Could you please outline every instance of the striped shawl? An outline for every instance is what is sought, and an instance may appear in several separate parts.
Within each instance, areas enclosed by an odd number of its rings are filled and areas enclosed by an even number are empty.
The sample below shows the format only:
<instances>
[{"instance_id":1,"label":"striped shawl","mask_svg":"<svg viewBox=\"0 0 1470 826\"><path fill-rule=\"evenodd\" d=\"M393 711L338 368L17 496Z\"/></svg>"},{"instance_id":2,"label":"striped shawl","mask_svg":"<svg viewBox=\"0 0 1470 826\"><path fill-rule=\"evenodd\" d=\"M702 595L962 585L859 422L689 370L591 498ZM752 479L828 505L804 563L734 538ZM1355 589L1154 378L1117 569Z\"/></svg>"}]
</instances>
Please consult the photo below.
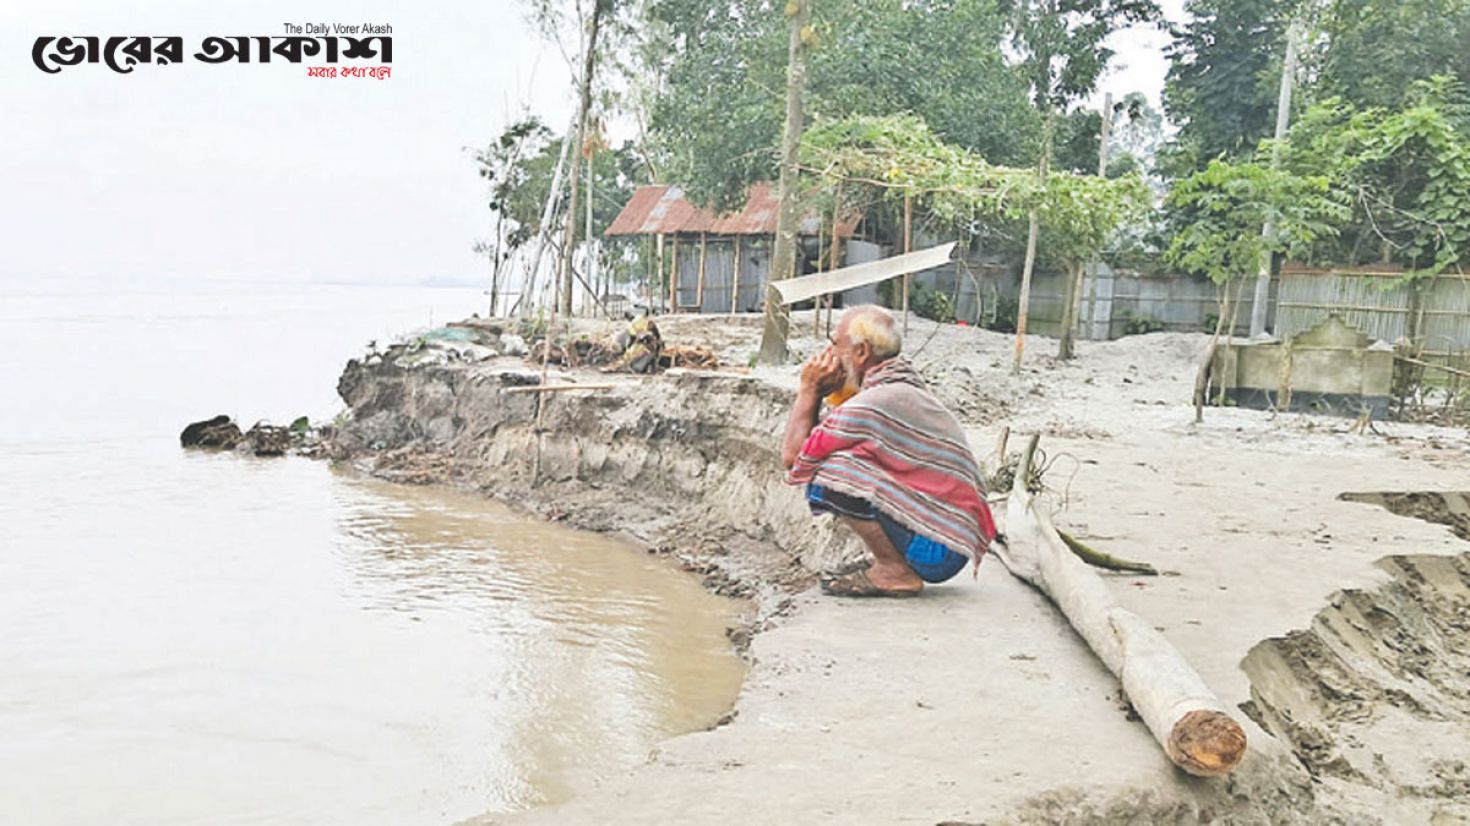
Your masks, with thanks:
<instances>
[{"instance_id":1,"label":"striped shawl","mask_svg":"<svg viewBox=\"0 0 1470 826\"><path fill-rule=\"evenodd\" d=\"M997 532L984 496L980 472L957 419L932 395L907 360L896 356L868 370L859 393L832 411L813 429L785 480L792 485L815 484L866 500L906 528L978 561Z\"/></svg>"}]
</instances>

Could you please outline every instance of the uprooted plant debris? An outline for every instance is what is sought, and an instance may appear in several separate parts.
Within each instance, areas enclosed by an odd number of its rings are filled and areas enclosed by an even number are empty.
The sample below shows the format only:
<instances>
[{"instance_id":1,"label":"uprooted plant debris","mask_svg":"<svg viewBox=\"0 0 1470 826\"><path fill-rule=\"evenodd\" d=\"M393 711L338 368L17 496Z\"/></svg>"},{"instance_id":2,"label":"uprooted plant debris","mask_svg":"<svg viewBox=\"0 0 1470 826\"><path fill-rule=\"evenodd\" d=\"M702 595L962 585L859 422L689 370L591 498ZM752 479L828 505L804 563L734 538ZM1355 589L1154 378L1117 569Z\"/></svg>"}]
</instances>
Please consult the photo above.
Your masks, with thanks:
<instances>
[{"instance_id":1,"label":"uprooted plant debris","mask_svg":"<svg viewBox=\"0 0 1470 826\"><path fill-rule=\"evenodd\" d=\"M1077 556L1091 566L1108 570L1151 576L1156 576L1159 572L1154 566L1147 563L1120 558L1093 548L1067 532L1057 530L1058 534L1069 549ZM985 474L984 482L987 490L992 494L1005 495L1014 488L1022 454L1017 452L1003 455L998 461L994 471ZM1034 495L1055 491L1046 484L1045 477L1058 460L1064 456L1071 458L1069 454L1060 454L1050 458L1038 447L1025 481L1025 490ZM1065 493L1062 498L1064 506L1066 501Z\"/></svg>"},{"instance_id":2,"label":"uprooted plant debris","mask_svg":"<svg viewBox=\"0 0 1470 826\"><path fill-rule=\"evenodd\" d=\"M330 435L328 426L312 427L306 417L300 417L288 426L273 425L266 422L258 422L244 433L229 416L221 414L209 419L189 424L180 434L180 443L183 448L232 450L260 457L284 456L290 453L312 457L323 454L325 439Z\"/></svg>"},{"instance_id":3,"label":"uprooted plant debris","mask_svg":"<svg viewBox=\"0 0 1470 826\"><path fill-rule=\"evenodd\" d=\"M643 315L630 319L625 327L612 335L601 338L584 337L562 342L543 338L532 346L526 361L538 365L544 363L570 368L583 367L599 367L605 372L653 373L657 370L675 368L698 369L716 369L721 365L713 349L708 346L665 344L654 321Z\"/></svg>"}]
</instances>

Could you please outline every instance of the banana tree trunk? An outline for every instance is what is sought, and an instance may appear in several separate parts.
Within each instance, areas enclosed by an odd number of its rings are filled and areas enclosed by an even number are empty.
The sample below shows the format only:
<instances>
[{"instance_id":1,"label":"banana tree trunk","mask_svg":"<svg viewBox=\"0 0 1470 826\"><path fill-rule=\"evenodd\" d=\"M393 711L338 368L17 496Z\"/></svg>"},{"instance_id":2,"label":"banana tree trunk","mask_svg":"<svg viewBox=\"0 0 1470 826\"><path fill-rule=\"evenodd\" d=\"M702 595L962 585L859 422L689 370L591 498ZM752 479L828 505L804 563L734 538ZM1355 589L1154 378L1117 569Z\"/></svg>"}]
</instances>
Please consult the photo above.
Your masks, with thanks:
<instances>
[{"instance_id":1,"label":"banana tree trunk","mask_svg":"<svg viewBox=\"0 0 1470 826\"><path fill-rule=\"evenodd\" d=\"M1025 486L1039 437L1033 436L1022 456L1007 507L1007 546L995 548L1008 570L1044 593L1053 601L1102 662L1121 680L1126 696L1172 762L1191 775L1216 778L1230 773L1243 759L1247 745L1244 731L1180 653L1148 622L1116 604L1102 579L1067 548L1044 509L1037 507Z\"/></svg>"}]
</instances>

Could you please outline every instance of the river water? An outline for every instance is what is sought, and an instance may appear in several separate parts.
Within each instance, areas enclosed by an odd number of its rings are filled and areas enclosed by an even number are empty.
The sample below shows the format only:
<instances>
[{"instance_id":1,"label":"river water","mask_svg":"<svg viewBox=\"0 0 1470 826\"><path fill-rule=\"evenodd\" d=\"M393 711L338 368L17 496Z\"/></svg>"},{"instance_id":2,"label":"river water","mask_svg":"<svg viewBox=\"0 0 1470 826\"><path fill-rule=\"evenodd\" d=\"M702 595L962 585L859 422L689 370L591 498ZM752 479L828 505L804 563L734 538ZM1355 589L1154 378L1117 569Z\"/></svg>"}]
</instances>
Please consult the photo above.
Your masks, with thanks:
<instances>
[{"instance_id":1,"label":"river water","mask_svg":"<svg viewBox=\"0 0 1470 826\"><path fill-rule=\"evenodd\" d=\"M129 283L87 278L46 282L0 279L0 814L2 823L436 823L563 799L590 777L641 761L658 739L707 726L732 705L744 672L722 633L738 616L739 605L710 595L668 563L612 541L520 518L477 497L362 480L302 458L262 459L179 450L176 433L189 421L224 412L242 421L329 418L341 408L332 389L342 364L366 342L467 315L483 302L478 290L182 281Z\"/></svg>"}]
</instances>

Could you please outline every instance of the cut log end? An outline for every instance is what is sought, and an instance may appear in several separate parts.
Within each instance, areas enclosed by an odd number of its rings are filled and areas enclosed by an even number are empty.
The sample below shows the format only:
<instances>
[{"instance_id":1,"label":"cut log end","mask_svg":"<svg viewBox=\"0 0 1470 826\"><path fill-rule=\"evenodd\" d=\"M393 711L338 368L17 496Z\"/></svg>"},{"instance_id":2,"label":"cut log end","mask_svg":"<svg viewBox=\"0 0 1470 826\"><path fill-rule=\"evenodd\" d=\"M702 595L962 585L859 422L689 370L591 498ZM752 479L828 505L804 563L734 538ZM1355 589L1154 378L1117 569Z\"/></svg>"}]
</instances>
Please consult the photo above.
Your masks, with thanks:
<instances>
[{"instance_id":1,"label":"cut log end","mask_svg":"<svg viewBox=\"0 0 1470 826\"><path fill-rule=\"evenodd\" d=\"M1242 727L1226 713L1210 710L1195 710L1186 714L1174 724L1166 745L1166 753L1180 768L1193 775L1203 777L1218 777L1228 774L1240 764L1246 752L1247 740Z\"/></svg>"}]
</instances>

